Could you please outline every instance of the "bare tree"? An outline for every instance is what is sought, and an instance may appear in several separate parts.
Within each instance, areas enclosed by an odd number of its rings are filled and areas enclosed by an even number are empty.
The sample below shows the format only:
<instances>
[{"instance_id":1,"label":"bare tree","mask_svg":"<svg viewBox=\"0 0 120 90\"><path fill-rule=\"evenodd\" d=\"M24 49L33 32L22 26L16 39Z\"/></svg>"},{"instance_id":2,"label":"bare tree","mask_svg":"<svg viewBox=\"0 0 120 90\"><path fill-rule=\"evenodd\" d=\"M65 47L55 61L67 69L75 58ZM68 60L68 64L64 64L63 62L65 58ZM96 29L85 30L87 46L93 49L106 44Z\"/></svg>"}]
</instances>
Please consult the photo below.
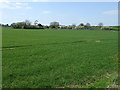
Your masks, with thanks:
<instances>
[{"instance_id":1,"label":"bare tree","mask_svg":"<svg viewBox=\"0 0 120 90\"><path fill-rule=\"evenodd\" d=\"M59 26L59 22L58 22L54 21L56 22L51 22L50 24L50 28L58 28Z\"/></svg>"},{"instance_id":2,"label":"bare tree","mask_svg":"<svg viewBox=\"0 0 120 90\"><path fill-rule=\"evenodd\" d=\"M86 23L86 26L91 26L90 23Z\"/></svg>"},{"instance_id":3,"label":"bare tree","mask_svg":"<svg viewBox=\"0 0 120 90\"><path fill-rule=\"evenodd\" d=\"M76 25L77 24L72 24L72 29L75 29Z\"/></svg>"},{"instance_id":4,"label":"bare tree","mask_svg":"<svg viewBox=\"0 0 120 90\"><path fill-rule=\"evenodd\" d=\"M35 20L34 25L37 25L38 24L38 20Z\"/></svg>"},{"instance_id":5,"label":"bare tree","mask_svg":"<svg viewBox=\"0 0 120 90\"><path fill-rule=\"evenodd\" d=\"M25 20L25 24L27 25L31 25L31 24L30 20Z\"/></svg>"},{"instance_id":6,"label":"bare tree","mask_svg":"<svg viewBox=\"0 0 120 90\"><path fill-rule=\"evenodd\" d=\"M103 23L101 22L97 25L101 27L103 26Z\"/></svg>"}]
</instances>

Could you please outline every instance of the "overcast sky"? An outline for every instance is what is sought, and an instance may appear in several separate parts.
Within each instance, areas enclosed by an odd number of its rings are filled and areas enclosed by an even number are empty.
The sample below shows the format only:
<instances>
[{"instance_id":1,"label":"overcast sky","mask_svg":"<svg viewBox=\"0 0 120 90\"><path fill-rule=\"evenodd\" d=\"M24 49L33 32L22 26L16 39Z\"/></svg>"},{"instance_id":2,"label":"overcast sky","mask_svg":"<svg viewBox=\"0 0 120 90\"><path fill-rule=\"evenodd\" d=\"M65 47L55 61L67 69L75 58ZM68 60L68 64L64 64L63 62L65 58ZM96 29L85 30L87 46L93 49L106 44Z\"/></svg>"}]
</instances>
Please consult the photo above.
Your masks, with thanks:
<instances>
[{"instance_id":1,"label":"overcast sky","mask_svg":"<svg viewBox=\"0 0 120 90\"><path fill-rule=\"evenodd\" d=\"M90 25L98 25L99 22L103 22L104 25L118 25L118 2L1 2L0 4L0 8L1 12L0 13L1 15L0 19L1 23L8 24L6 23L10 24L14 22L23 21L27 19L31 21L32 23L36 20L40 21L38 22L44 25L49 25L49 23L53 21L57 21L62 25L69 25L74 24L78 25L81 23L86 23L88 22L92 24Z\"/></svg>"}]
</instances>

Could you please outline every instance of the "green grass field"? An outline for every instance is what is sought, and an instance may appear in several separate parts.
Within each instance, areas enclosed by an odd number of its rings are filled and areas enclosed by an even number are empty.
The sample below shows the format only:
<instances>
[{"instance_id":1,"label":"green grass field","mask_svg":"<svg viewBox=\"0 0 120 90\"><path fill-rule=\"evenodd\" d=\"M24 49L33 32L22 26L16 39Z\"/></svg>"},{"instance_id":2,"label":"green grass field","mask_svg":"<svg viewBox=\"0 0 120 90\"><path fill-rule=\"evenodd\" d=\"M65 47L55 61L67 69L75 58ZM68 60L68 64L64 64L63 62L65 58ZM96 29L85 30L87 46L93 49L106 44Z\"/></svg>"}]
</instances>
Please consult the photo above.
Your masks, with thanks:
<instances>
[{"instance_id":1,"label":"green grass field","mask_svg":"<svg viewBox=\"0 0 120 90\"><path fill-rule=\"evenodd\" d=\"M87 88L91 87L102 88L108 87L116 77L117 75L117 71L118 65L117 61L118 45L118 32L116 31L111 31L83 30L23 30L15 29L13 30L3 30L3 40L2 45L3 43L3 49L2 51L3 55L2 59L3 79L3 88L39 88L44 87L48 88L53 87L57 88L61 87L80 88Z\"/></svg>"}]
</instances>

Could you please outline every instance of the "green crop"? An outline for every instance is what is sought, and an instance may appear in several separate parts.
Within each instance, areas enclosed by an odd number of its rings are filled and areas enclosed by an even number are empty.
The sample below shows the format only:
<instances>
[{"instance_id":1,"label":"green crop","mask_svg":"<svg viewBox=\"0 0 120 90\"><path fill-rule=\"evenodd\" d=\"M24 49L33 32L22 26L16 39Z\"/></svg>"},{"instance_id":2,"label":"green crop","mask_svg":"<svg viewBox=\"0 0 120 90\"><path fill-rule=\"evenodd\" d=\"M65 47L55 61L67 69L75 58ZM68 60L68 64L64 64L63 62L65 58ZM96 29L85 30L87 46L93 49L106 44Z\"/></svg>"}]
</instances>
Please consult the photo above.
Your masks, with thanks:
<instances>
[{"instance_id":1,"label":"green crop","mask_svg":"<svg viewBox=\"0 0 120 90\"><path fill-rule=\"evenodd\" d=\"M90 86L91 83L95 83L100 81L100 88L104 88L106 87L102 84L101 83L104 79L103 83L110 81L112 79L108 79L112 76L117 72L118 65L117 61L118 47L118 33L117 31L113 31L85 30L24 30L20 29L7 30L7 29L2 31L3 33L2 54L3 52L2 60L3 82L3 88L39 88L43 87L50 88L55 87L55 88L59 87L63 87L78 88ZM91 86L94 87L96 86Z\"/></svg>"}]
</instances>

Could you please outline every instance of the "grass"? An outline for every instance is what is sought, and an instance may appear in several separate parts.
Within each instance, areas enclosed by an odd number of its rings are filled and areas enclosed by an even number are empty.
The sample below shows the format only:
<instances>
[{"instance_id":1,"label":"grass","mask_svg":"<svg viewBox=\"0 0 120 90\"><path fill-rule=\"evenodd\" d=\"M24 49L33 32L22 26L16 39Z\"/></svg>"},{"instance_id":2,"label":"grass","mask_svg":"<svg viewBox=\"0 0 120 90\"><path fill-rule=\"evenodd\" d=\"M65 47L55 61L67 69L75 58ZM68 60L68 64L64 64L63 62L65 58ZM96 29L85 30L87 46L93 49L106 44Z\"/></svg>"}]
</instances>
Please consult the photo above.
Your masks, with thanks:
<instances>
[{"instance_id":1,"label":"grass","mask_svg":"<svg viewBox=\"0 0 120 90\"><path fill-rule=\"evenodd\" d=\"M94 87L99 88L103 88L107 87L110 83L111 79L110 79L112 75L113 78L114 73L117 73L117 54L118 48L117 31L107 31L79 30L23 30L16 29L12 30L3 30L3 52L2 50L3 56L2 64L3 68L3 88L39 88L44 87L48 88L53 87L57 88L58 87L63 87L76 88L85 87L89 88L92 82L92 87L95 82L100 82L100 84L95 84ZM103 85L106 81L107 85ZM97 86L100 85L99 87Z\"/></svg>"}]
</instances>

